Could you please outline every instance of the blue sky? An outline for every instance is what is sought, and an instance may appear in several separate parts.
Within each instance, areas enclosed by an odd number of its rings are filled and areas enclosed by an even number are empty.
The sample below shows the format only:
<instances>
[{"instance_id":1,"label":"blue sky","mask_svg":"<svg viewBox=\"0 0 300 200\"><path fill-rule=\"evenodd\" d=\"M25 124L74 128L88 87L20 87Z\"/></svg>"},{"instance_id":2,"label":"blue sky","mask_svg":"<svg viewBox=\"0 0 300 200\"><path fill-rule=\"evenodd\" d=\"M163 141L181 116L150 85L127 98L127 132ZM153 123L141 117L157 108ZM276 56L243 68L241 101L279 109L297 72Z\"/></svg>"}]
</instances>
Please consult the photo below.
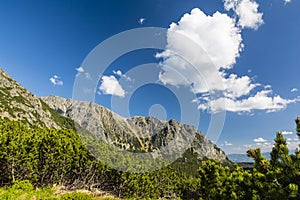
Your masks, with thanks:
<instances>
[{"instance_id":1,"label":"blue sky","mask_svg":"<svg viewBox=\"0 0 300 200\"><path fill-rule=\"evenodd\" d=\"M300 103L298 99L300 87L299 79L300 47L300 17L299 19L300 2L296 0L289 1L279 0L185 0L159 0L147 1L137 0L123 1L119 0L87 1L9 1L1 0L0 5L0 66L25 87L38 96L43 96L52 94L68 98L72 97L74 81L81 75L88 79L89 75L82 63L89 53L99 44L114 35L130 29L148 27L159 27L167 29L169 34L180 32L203 48L206 55L190 53L185 41L169 36L164 50L144 49L131 52L121 56L108 66L103 74L96 74L99 80L95 94L95 101L118 112L118 110L111 107L111 100L129 99L128 108L131 115L152 115L164 119L174 118L180 121L192 124L197 119L200 131L207 132L211 116L219 112L226 111L225 124L216 143L228 153L244 152L251 147L261 147L263 151L269 151L277 130L285 131L290 147L295 148L299 142L295 137L294 118L300 115ZM213 63L223 84L224 94L223 98L209 98L214 90L220 90L219 86L215 85L216 80L214 76L204 76L213 72L200 67L206 56ZM186 55L189 60L203 71L204 79L210 90L203 86L198 74L193 73L186 64L175 55L167 52L177 50L182 55ZM131 84L138 80L147 80L156 69L160 74L153 83L146 84L129 93ZM187 93L191 91L190 85L197 94L192 105L183 105L174 91L190 100ZM147 63L157 63L154 71L135 73L134 68ZM174 75L172 70L176 70L181 76ZM179 78L188 79L189 84ZM189 112L191 116L182 116ZM200 121L196 117L200 114Z\"/></svg>"}]
</instances>

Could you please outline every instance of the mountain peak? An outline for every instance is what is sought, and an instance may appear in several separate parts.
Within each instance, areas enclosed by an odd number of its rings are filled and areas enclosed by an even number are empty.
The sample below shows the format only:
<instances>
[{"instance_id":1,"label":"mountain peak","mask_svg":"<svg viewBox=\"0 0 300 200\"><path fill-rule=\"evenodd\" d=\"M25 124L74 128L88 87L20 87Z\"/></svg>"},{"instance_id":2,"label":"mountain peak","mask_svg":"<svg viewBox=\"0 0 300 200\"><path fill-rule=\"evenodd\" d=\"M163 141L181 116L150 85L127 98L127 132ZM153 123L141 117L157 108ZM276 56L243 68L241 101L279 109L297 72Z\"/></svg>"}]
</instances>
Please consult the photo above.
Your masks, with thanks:
<instances>
[{"instance_id":1,"label":"mountain peak","mask_svg":"<svg viewBox=\"0 0 300 200\"><path fill-rule=\"evenodd\" d=\"M40 97L52 108L64 116L72 119L79 124L79 125L98 137L103 138L106 142L114 145L126 150L142 152L148 152L159 151L168 148L167 151L177 152L184 151L191 149L192 152L196 153L200 159L206 158L215 159L223 161L227 160L225 153L209 140L205 138L205 135L199 131L193 126L182 124L175 120L162 120L152 117L135 116L130 118L124 118L108 109L95 103L78 101L54 96L50 96L46 97Z\"/></svg>"},{"instance_id":2,"label":"mountain peak","mask_svg":"<svg viewBox=\"0 0 300 200\"><path fill-rule=\"evenodd\" d=\"M61 117L45 103L36 96L23 87L8 75L4 69L0 68L0 119L6 118L10 120L21 121L30 125L34 125L46 127L61 128L62 126L61 122L65 121Z\"/></svg>"},{"instance_id":3,"label":"mountain peak","mask_svg":"<svg viewBox=\"0 0 300 200\"><path fill-rule=\"evenodd\" d=\"M129 118L125 118L104 107L92 102L86 102L63 98L53 95L39 98L27 90L14 80L2 69L0 69L0 119L6 118L10 120L21 121L33 126L37 126L57 128L63 128L63 127L75 129L75 123L79 125L78 128L82 128L87 130L94 135L103 139L106 143L113 144L121 149L136 152L157 152L164 153L175 152L176 155L184 153L187 150L197 154L199 159L208 158L223 161L228 161L225 153L205 137L205 135L192 126L181 123L175 120L162 120L152 117L137 116Z\"/></svg>"},{"instance_id":4,"label":"mountain peak","mask_svg":"<svg viewBox=\"0 0 300 200\"><path fill-rule=\"evenodd\" d=\"M0 67L0 72L1 76L5 76L11 78L4 69Z\"/></svg>"}]
</instances>

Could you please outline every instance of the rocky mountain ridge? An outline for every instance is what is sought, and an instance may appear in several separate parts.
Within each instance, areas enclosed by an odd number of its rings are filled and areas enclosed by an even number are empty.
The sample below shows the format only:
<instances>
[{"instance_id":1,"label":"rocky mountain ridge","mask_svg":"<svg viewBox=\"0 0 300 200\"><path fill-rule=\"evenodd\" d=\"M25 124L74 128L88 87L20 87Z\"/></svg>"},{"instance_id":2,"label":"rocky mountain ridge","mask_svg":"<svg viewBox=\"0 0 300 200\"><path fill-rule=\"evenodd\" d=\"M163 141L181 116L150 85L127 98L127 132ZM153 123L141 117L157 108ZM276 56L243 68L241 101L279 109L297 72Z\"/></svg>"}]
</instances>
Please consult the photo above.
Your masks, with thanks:
<instances>
[{"instance_id":1,"label":"rocky mountain ridge","mask_svg":"<svg viewBox=\"0 0 300 200\"><path fill-rule=\"evenodd\" d=\"M21 121L27 124L41 126L51 128L61 128L66 126L69 127L68 123L71 123L68 118L65 118L59 115L53 110L44 102L40 98L33 94L23 87L6 73L1 67L0 70L0 119L7 119L17 121Z\"/></svg>"},{"instance_id":2,"label":"rocky mountain ridge","mask_svg":"<svg viewBox=\"0 0 300 200\"><path fill-rule=\"evenodd\" d=\"M0 119L5 119L17 121L21 121L32 126L39 126L51 128L69 128L76 129L76 125L85 129L104 140L107 143L112 144L124 150L129 150L135 152L154 152L158 151L167 154L170 152L180 152L182 153L188 149L197 154L199 159L208 158L220 160L222 161L227 160L225 153L209 140L199 131L195 127L179 123L178 121L174 120L165 121L157 119L153 117L144 117L138 116L130 118L124 118L106 108L95 103L78 101L54 96L42 97L40 98L30 92L8 75L4 70L0 68Z\"/></svg>"},{"instance_id":3,"label":"rocky mountain ridge","mask_svg":"<svg viewBox=\"0 0 300 200\"><path fill-rule=\"evenodd\" d=\"M144 152L161 151L162 149L166 151L184 151L188 149L197 154L199 159L207 158L220 160L222 161L227 160L225 153L209 140L205 138L204 134L199 131L193 126L182 124L175 120L164 121L151 117L143 117L139 116L128 118L124 118L106 108L95 103L78 101L63 98L55 96L40 97L44 101L53 109L64 116L72 119L80 125L103 139L107 142L126 150L140 151Z\"/></svg>"}]
</instances>

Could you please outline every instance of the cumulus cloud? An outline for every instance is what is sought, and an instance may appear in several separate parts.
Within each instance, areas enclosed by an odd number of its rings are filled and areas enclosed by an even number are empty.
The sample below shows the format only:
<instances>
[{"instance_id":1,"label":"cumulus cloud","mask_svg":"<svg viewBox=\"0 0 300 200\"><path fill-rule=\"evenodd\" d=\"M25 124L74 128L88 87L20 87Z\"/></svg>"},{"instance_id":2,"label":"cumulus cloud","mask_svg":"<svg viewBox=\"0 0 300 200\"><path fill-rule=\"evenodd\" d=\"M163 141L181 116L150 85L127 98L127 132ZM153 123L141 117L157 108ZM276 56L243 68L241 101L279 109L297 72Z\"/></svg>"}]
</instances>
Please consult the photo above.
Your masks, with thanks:
<instances>
[{"instance_id":1,"label":"cumulus cloud","mask_svg":"<svg viewBox=\"0 0 300 200\"><path fill-rule=\"evenodd\" d=\"M297 88L293 88L292 87L291 92L297 92L299 90Z\"/></svg>"},{"instance_id":2,"label":"cumulus cloud","mask_svg":"<svg viewBox=\"0 0 300 200\"><path fill-rule=\"evenodd\" d=\"M242 27L243 28L251 28L256 29L261 25L263 24L263 20L262 18L263 14L258 11L258 9L259 5L253 0L224 0L224 8L229 11L229 10L233 10L234 11L238 18L238 25Z\"/></svg>"},{"instance_id":3,"label":"cumulus cloud","mask_svg":"<svg viewBox=\"0 0 300 200\"><path fill-rule=\"evenodd\" d=\"M199 110L206 110L212 112L218 112L224 110L234 112L251 112L254 110L264 110L268 112L274 112L284 109L287 105L298 101L300 99L285 99L277 95L272 95L272 89L271 85L264 85L257 83L250 77L246 75L242 76L232 73L228 73L229 69L233 68L240 53L244 48L242 41L241 26L237 25L235 19L225 14L217 12L212 15L207 15L197 7L189 13L184 14L179 22L171 24L168 30L167 37L167 46L163 52L156 54L156 57L164 60L160 63L162 71L159 74L159 80L164 84L169 84L177 87L182 86L192 87L192 91L199 94L199 98L195 100L198 104ZM253 1L244 0L240 1L225 1L225 7L235 9L241 4L245 13L244 6L249 4L251 6L258 5ZM191 43L186 40L192 41L198 48L193 48ZM215 94L213 99L210 98L209 94Z\"/></svg>"},{"instance_id":4,"label":"cumulus cloud","mask_svg":"<svg viewBox=\"0 0 300 200\"><path fill-rule=\"evenodd\" d=\"M266 143L267 141L267 140L261 137L254 139L253 141L257 143Z\"/></svg>"},{"instance_id":5,"label":"cumulus cloud","mask_svg":"<svg viewBox=\"0 0 300 200\"><path fill-rule=\"evenodd\" d=\"M63 85L63 81L61 79L58 75L55 75L49 79L52 84L56 86L62 86Z\"/></svg>"},{"instance_id":6,"label":"cumulus cloud","mask_svg":"<svg viewBox=\"0 0 300 200\"><path fill-rule=\"evenodd\" d=\"M282 135L292 135L294 133L290 131L282 131L282 133L281 131Z\"/></svg>"},{"instance_id":7,"label":"cumulus cloud","mask_svg":"<svg viewBox=\"0 0 300 200\"><path fill-rule=\"evenodd\" d=\"M180 33L198 44L205 50L210 57L212 62L216 65L217 68L230 68L236 63L236 59L241 54L239 54L242 48L242 38L239 29L235 25L235 21L227 15L217 12L210 16L209 16L204 13L198 8L194 8L191 12L186 14L182 17L178 23L171 23L168 34L168 44L167 49L180 53L180 46L186 48L183 50L187 51L188 46L185 45L185 41L179 41L177 37L172 36L172 32ZM162 54L158 54L157 57L166 57L171 52L166 51Z\"/></svg>"},{"instance_id":8,"label":"cumulus cloud","mask_svg":"<svg viewBox=\"0 0 300 200\"><path fill-rule=\"evenodd\" d=\"M241 97L245 95L249 95L251 91L255 88L261 84L253 83L250 77L246 76L238 77L238 75L236 74L230 74L227 78L225 73L222 74L223 80L222 78L223 81L225 96L231 99L235 99Z\"/></svg>"},{"instance_id":9,"label":"cumulus cloud","mask_svg":"<svg viewBox=\"0 0 300 200\"><path fill-rule=\"evenodd\" d=\"M123 97L125 96L125 92L119 82L116 78L115 76L102 76L101 80L102 80L100 87L99 85L99 90L103 92L104 94L108 94L118 96Z\"/></svg>"},{"instance_id":10,"label":"cumulus cloud","mask_svg":"<svg viewBox=\"0 0 300 200\"><path fill-rule=\"evenodd\" d=\"M140 23L141 25L145 23L146 19L147 18L140 18L138 21L139 25Z\"/></svg>"},{"instance_id":11,"label":"cumulus cloud","mask_svg":"<svg viewBox=\"0 0 300 200\"><path fill-rule=\"evenodd\" d=\"M161 63L162 71L159 75L159 80L163 83L177 86L182 85L188 85L192 84L196 93L207 92L210 90L220 90L223 86L214 78L217 76L221 76L218 71L222 69L230 69L236 62L236 58L239 56L243 46L240 31L235 25L235 21L227 15L217 12L211 16L205 15L200 9L196 8L189 13L184 15L178 23L171 23L168 33L166 50L156 55L157 58L163 58L163 62ZM196 50L191 47L191 42L186 42L187 38L191 41L198 45ZM194 66L190 65L186 60L182 59L181 54L189 61L193 62ZM212 73L215 71L219 73L216 74ZM203 50L198 51L199 47Z\"/></svg>"}]
</instances>

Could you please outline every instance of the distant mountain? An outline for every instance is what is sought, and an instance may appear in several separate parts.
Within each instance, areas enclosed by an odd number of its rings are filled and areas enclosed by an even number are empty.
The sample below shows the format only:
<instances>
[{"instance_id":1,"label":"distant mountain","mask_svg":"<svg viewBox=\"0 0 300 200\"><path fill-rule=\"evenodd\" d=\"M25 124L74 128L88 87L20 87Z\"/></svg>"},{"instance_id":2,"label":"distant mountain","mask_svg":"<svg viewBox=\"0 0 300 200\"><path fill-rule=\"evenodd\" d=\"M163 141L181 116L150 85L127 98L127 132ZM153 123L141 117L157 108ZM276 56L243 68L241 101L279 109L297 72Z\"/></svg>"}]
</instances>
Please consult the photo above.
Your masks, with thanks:
<instances>
[{"instance_id":1,"label":"distant mountain","mask_svg":"<svg viewBox=\"0 0 300 200\"><path fill-rule=\"evenodd\" d=\"M67 127L69 128L73 126L72 120L59 115L58 113L49 107L46 103L23 87L9 76L4 70L0 68L0 119L7 119L17 121L21 121L30 125L34 125L51 128L49 127L58 128Z\"/></svg>"},{"instance_id":2,"label":"distant mountain","mask_svg":"<svg viewBox=\"0 0 300 200\"><path fill-rule=\"evenodd\" d=\"M155 152L159 151L168 154L169 152L182 153L189 149L191 153L196 154L198 159L208 158L223 161L227 161L227 157L223 151L210 141L199 131L193 126L182 124L175 120L164 121L151 117L140 117L124 118L104 107L94 103L76 101L59 97L53 96L39 98L23 87L9 76L4 70L0 68L0 119L4 119L16 121L21 121L32 126L36 126L58 128L68 128L75 129L75 123L80 128L87 130L91 133L96 134L97 137L101 137L106 143L113 144L125 150L129 150L135 152Z\"/></svg>"},{"instance_id":3,"label":"distant mountain","mask_svg":"<svg viewBox=\"0 0 300 200\"><path fill-rule=\"evenodd\" d=\"M79 124L79 125L93 133L97 133L101 137L108 143L110 143L120 147L123 149L136 151L149 152L158 151L168 146L172 148L166 150L177 152L178 151L186 150L186 143L191 143L189 147L192 152L197 154L199 159L208 158L223 161L228 160L224 152L209 140L205 138L205 136L193 126L182 124L175 120L164 121L151 117L140 117L124 118L106 108L95 103L77 101L54 96L49 96L47 97L41 97L49 106L64 116L72 119Z\"/></svg>"},{"instance_id":4,"label":"distant mountain","mask_svg":"<svg viewBox=\"0 0 300 200\"><path fill-rule=\"evenodd\" d=\"M246 162L246 163L250 162L254 162L255 161L251 158L246 155L248 154L228 154L228 159L233 162ZM264 152L266 153L262 153L262 157L263 156L270 160L270 152Z\"/></svg>"}]
</instances>

